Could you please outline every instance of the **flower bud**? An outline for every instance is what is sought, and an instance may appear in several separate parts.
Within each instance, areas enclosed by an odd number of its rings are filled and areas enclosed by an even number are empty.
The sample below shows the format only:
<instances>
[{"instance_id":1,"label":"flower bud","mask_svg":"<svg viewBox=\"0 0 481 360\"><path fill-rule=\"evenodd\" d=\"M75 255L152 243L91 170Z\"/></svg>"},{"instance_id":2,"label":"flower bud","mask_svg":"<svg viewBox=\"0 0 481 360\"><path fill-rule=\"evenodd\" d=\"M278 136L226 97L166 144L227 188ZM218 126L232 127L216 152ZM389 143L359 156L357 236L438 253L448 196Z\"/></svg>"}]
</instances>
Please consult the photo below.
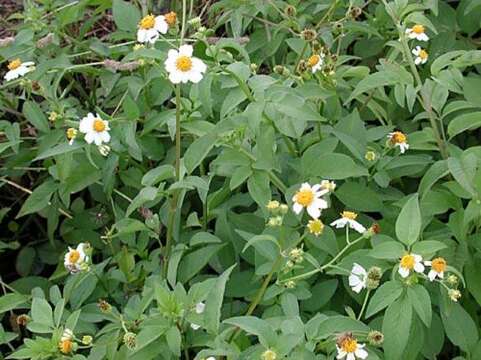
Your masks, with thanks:
<instances>
[{"instance_id":1,"label":"flower bud","mask_svg":"<svg viewBox=\"0 0 481 360\"><path fill-rule=\"evenodd\" d=\"M136 334L132 332L126 332L123 337L123 341L127 348L131 350L134 350L136 346Z\"/></svg>"},{"instance_id":2,"label":"flower bud","mask_svg":"<svg viewBox=\"0 0 481 360\"><path fill-rule=\"evenodd\" d=\"M289 209L287 205L285 204L281 204L279 208L279 212L283 215L286 215Z\"/></svg>"},{"instance_id":3,"label":"flower bud","mask_svg":"<svg viewBox=\"0 0 481 360\"><path fill-rule=\"evenodd\" d=\"M27 314L22 314L17 317L16 316L16 321L17 325L22 326L26 326L31 319Z\"/></svg>"},{"instance_id":4,"label":"flower bud","mask_svg":"<svg viewBox=\"0 0 481 360\"><path fill-rule=\"evenodd\" d=\"M376 153L373 151L367 151L364 156L367 161L375 161L377 157Z\"/></svg>"},{"instance_id":5,"label":"flower bud","mask_svg":"<svg viewBox=\"0 0 481 360\"><path fill-rule=\"evenodd\" d=\"M285 15L289 17L295 17L297 13L297 11L295 7L291 5L287 5L284 10Z\"/></svg>"},{"instance_id":6,"label":"flower bud","mask_svg":"<svg viewBox=\"0 0 481 360\"><path fill-rule=\"evenodd\" d=\"M274 72L280 75L282 75L284 72L284 66L280 65L275 65L273 69Z\"/></svg>"},{"instance_id":7,"label":"flower bud","mask_svg":"<svg viewBox=\"0 0 481 360\"><path fill-rule=\"evenodd\" d=\"M277 212L278 209L280 205L279 201L275 200L270 200L266 206L269 211L273 213Z\"/></svg>"},{"instance_id":8,"label":"flower bud","mask_svg":"<svg viewBox=\"0 0 481 360\"><path fill-rule=\"evenodd\" d=\"M384 336L381 332L374 330L373 330L369 332L367 336L367 339L370 345L378 347L382 345L384 340Z\"/></svg>"},{"instance_id":9,"label":"flower bud","mask_svg":"<svg viewBox=\"0 0 481 360\"><path fill-rule=\"evenodd\" d=\"M450 298L453 302L458 302L458 301L461 297L462 296L460 291L456 289L450 289L448 292L448 294Z\"/></svg>"},{"instance_id":10,"label":"flower bud","mask_svg":"<svg viewBox=\"0 0 481 360\"><path fill-rule=\"evenodd\" d=\"M84 335L86 336L83 336L81 340L82 344L87 346L91 344L93 340L92 336L88 335Z\"/></svg>"},{"instance_id":11,"label":"flower bud","mask_svg":"<svg viewBox=\"0 0 481 360\"><path fill-rule=\"evenodd\" d=\"M111 149L110 146L103 144L102 144L98 146L98 149L101 155L105 157L109 155Z\"/></svg>"},{"instance_id":12,"label":"flower bud","mask_svg":"<svg viewBox=\"0 0 481 360\"><path fill-rule=\"evenodd\" d=\"M352 8L350 14L353 19L355 19L361 15L362 13L362 8L356 6Z\"/></svg>"},{"instance_id":13,"label":"flower bud","mask_svg":"<svg viewBox=\"0 0 481 360\"><path fill-rule=\"evenodd\" d=\"M459 281L458 277L456 275L452 274L447 277L446 282L451 286L457 286Z\"/></svg>"},{"instance_id":14,"label":"flower bud","mask_svg":"<svg viewBox=\"0 0 481 360\"><path fill-rule=\"evenodd\" d=\"M110 304L106 301L100 298L97 304L101 312L105 313L109 313L110 312L112 308Z\"/></svg>"},{"instance_id":15,"label":"flower bud","mask_svg":"<svg viewBox=\"0 0 481 360\"><path fill-rule=\"evenodd\" d=\"M254 63L251 63L250 65L250 69L253 74L256 74L258 69L258 65Z\"/></svg>"},{"instance_id":16,"label":"flower bud","mask_svg":"<svg viewBox=\"0 0 481 360\"><path fill-rule=\"evenodd\" d=\"M313 29L305 29L301 32L301 36L305 41L310 42L314 41L317 37L317 32Z\"/></svg>"},{"instance_id":17,"label":"flower bud","mask_svg":"<svg viewBox=\"0 0 481 360\"><path fill-rule=\"evenodd\" d=\"M275 216L270 218L267 224L267 226L272 227L282 226L283 220L281 216Z\"/></svg>"},{"instance_id":18,"label":"flower bud","mask_svg":"<svg viewBox=\"0 0 481 360\"><path fill-rule=\"evenodd\" d=\"M268 349L261 355L261 359L264 360L276 360L277 358L277 353L272 350Z\"/></svg>"},{"instance_id":19,"label":"flower bud","mask_svg":"<svg viewBox=\"0 0 481 360\"><path fill-rule=\"evenodd\" d=\"M195 30L197 30L202 26L201 19L200 17L196 17L192 19L191 18L188 22L190 26L191 25Z\"/></svg>"},{"instance_id":20,"label":"flower bud","mask_svg":"<svg viewBox=\"0 0 481 360\"><path fill-rule=\"evenodd\" d=\"M296 285L294 281L292 280L290 280L285 283L285 287L289 289L295 288Z\"/></svg>"}]
</instances>

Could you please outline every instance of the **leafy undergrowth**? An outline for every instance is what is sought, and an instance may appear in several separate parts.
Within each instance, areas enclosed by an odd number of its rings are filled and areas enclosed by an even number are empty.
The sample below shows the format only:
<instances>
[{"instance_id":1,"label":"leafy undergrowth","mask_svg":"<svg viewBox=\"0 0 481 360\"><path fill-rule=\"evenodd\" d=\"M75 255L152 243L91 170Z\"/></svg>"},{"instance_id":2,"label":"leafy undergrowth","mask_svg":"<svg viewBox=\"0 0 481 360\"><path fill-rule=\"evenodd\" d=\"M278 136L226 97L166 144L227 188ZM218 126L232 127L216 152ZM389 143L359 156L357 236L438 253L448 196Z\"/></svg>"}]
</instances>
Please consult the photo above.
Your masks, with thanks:
<instances>
[{"instance_id":1,"label":"leafy undergrowth","mask_svg":"<svg viewBox=\"0 0 481 360\"><path fill-rule=\"evenodd\" d=\"M403 359L480 359L481 249L481 148L478 141L481 124L480 27L481 1L336 0L288 1L271 0L171 1L82 0L78 1L2 1L0 29L0 153L1 293L0 353L4 359L194 359L198 360L243 359Z\"/></svg>"}]
</instances>

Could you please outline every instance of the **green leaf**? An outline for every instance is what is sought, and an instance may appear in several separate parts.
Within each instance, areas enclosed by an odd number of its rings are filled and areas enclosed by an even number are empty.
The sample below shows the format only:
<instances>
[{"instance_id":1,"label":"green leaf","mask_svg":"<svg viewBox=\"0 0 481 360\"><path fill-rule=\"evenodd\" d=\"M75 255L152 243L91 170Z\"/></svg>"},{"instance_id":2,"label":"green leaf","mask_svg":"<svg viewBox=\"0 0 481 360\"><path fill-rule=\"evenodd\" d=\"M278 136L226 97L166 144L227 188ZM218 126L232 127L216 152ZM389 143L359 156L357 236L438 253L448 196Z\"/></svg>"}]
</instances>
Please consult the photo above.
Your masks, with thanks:
<instances>
[{"instance_id":1,"label":"green leaf","mask_svg":"<svg viewBox=\"0 0 481 360\"><path fill-rule=\"evenodd\" d=\"M417 242L412 246L412 252L416 254L418 254L424 257L430 257L434 255L435 253L439 251L447 248L446 244L443 243L438 241L432 240L425 240Z\"/></svg>"},{"instance_id":2,"label":"green leaf","mask_svg":"<svg viewBox=\"0 0 481 360\"><path fill-rule=\"evenodd\" d=\"M84 147L84 144L83 144L79 142L75 142L71 145L67 143L58 144L52 148L49 148L44 151L37 156L33 161L43 160L44 159L55 156L63 154L66 154Z\"/></svg>"},{"instance_id":3,"label":"green leaf","mask_svg":"<svg viewBox=\"0 0 481 360\"><path fill-rule=\"evenodd\" d=\"M306 152L303 156L301 161L302 165L302 172L305 177L313 176L336 180L354 177L367 176L368 173L367 169L357 164L347 155L336 153L329 153L318 156L314 153L310 153Z\"/></svg>"},{"instance_id":4,"label":"green leaf","mask_svg":"<svg viewBox=\"0 0 481 360\"><path fill-rule=\"evenodd\" d=\"M141 181L142 185L147 186L153 186L162 181L171 178L175 178L175 168L171 165L162 165L150 170L143 176Z\"/></svg>"},{"instance_id":5,"label":"green leaf","mask_svg":"<svg viewBox=\"0 0 481 360\"><path fill-rule=\"evenodd\" d=\"M403 354L408 344L413 314L412 307L406 296L404 296L392 303L387 309L384 316L382 326L382 332L384 335L384 341L383 346L386 359L394 360L398 360L402 359Z\"/></svg>"},{"instance_id":6,"label":"green leaf","mask_svg":"<svg viewBox=\"0 0 481 360\"><path fill-rule=\"evenodd\" d=\"M45 299L41 298L35 297L32 302L32 320L37 323L48 326L53 328L54 326L53 314L52 309L49 303Z\"/></svg>"},{"instance_id":7,"label":"green leaf","mask_svg":"<svg viewBox=\"0 0 481 360\"><path fill-rule=\"evenodd\" d=\"M146 203L146 202L151 201L155 199L158 193L158 189L154 187L149 186L142 189L138 194L132 201L128 207L125 216L128 217L134 211Z\"/></svg>"},{"instance_id":8,"label":"green leaf","mask_svg":"<svg viewBox=\"0 0 481 360\"><path fill-rule=\"evenodd\" d=\"M473 180L475 172L477 165L477 157L473 154L468 154L460 159L452 157L448 158L448 168L452 175L462 188L468 192L473 196L477 193L476 192L473 186Z\"/></svg>"},{"instance_id":9,"label":"green leaf","mask_svg":"<svg viewBox=\"0 0 481 360\"><path fill-rule=\"evenodd\" d=\"M210 233L206 232L199 232L192 236L192 237L190 241L190 246L194 246L202 244L216 243L220 243L223 241L216 236Z\"/></svg>"},{"instance_id":10,"label":"green leaf","mask_svg":"<svg viewBox=\"0 0 481 360\"><path fill-rule=\"evenodd\" d=\"M268 348L272 346L276 341L276 335L269 323L262 319L252 316L238 316L240 317L235 317L225 320L224 323L236 326L248 333L258 336L260 342L264 347Z\"/></svg>"},{"instance_id":11,"label":"green leaf","mask_svg":"<svg viewBox=\"0 0 481 360\"><path fill-rule=\"evenodd\" d=\"M471 131L481 127L481 112L471 112L473 113L463 114L458 116L449 122L447 130L448 134L451 138L457 135L466 131Z\"/></svg>"},{"instance_id":12,"label":"green leaf","mask_svg":"<svg viewBox=\"0 0 481 360\"><path fill-rule=\"evenodd\" d=\"M254 171L252 176L248 180L247 185L249 193L257 204L258 204L263 210L271 198L271 190L269 184L270 182L269 177L265 171Z\"/></svg>"},{"instance_id":13,"label":"green leaf","mask_svg":"<svg viewBox=\"0 0 481 360\"><path fill-rule=\"evenodd\" d=\"M404 205L397 219L395 228L398 239L408 246L412 245L413 243L417 241L420 235L422 222L418 198L418 193L412 195L409 199Z\"/></svg>"},{"instance_id":14,"label":"green leaf","mask_svg":"<svg viewBox=\"0 0 481 360\"><path fill-rule=\"evenodd\" d=\"M204 313L205 323L205 327L207 331L211 334L218 334L220 322L221 314L221 310L224 297L225 287L228 280L232 271L236 265L232 265L232 266L223 272L216 281L216 284L212 288L207 296L206 301L206 305Z\"/></svg>"},{"instance_id":15,"label":"green leaf","mask_svg":"<svg viewBox=\"0 0 481 360\"><path fill-rule=\"evenodd\" d=\"M125 31L134 33L137 30L137 26L141 18L140 10L134 5L126 1L118 0L114 0L112 4L112 10L114 21L118 28Z\"/></svg>"},{"instance_id":16,"label":"green leaf","mask_svg":"<svg viewBox=\"0 0 481 360\"><path fill-rule=\"evenodd\" d=\"M25 101L23 108L23 112L27 120L34 125L35 128L42 132L48 132L50 129L48 121L44 113L37 103L30 101Z\"/></svg>"},{"instance_id":17,"label":"green leaf","mask_svg":"<svg viewBox=\"0 0 481 360\"><path fill-rule=\"evenodd\" d=\"M23 204L19 212L16 217L18 218L32 213L37 212L48 206L51 198L53 194L57 189L57 184L52 180L47 180L41 185L36 188Z\"/></svg>"},{"instance_id":18,"label":"green leaf","mask_svg":"<svg viewBox=\"0 0 481 360\"><path fill-rule=\"evenodd\" d=\"M197 167L208 154L215 144L217 137L216 133L209 133L195 140L189 147L186 152L184 156L184 164L189 174Z\"/></svg>"},{"instance_id":19,"label":"green leaf","mask_svg":"<svg viewBox=\"0 0 481 360\"><path fill-rule=\"evenodd\" d=\"M208 245L206 246L191 252L183 257L179 265L178 274L178 280L183 283L184 283L200 272L207 264L213 256L223 248L226 244L214 244L212 245Z\"/></svg>"},{"instance_id":20,"label":"green leaf","mask_svg":"<svg viewBox=\"0 0 481 360\"><path fill-rule=\"evenodd\" d=\"M419 192L421 199L425 196L434 184L440 179L448 174L449 172L446 160L439 160L432 165L425 173L422 178L419 185Z\"/></svg>"},{"instance_id":21,"label":"green leaf","mask_svg":"<svg viewBox=\"0 0 481 360\"><path fill-rule=\"evenodd\" d=\"M17 308L28 301L28 296L16 293L10 293L0 297L0 314L4 313L6 312Z\"/></svg>"},{"instance_id":22,"label":"green leaf","mask_svg":"<svg viewBox=\"0 0 481 360\"><path fill-rule=\"evenodd\" d=\"M458 346L467 353L475 345L479 338L478 328L472 318L460 304L454 302L448 309L444 309L441 312L441 316L444 326L446 334L449 339L454 345Z\"/></svg>"},{"instance_id":23,"label":"green leaf","mask_svg":"<svg viewBox=\"0 0 481 360\"><path fill-rule=\"evenodd\" d=\"M174 355L180 358L181 352L181 335L178 328L175 326L169 329L166 333L166 337L167 343L170 349Z\"/></svg>"},{"instance_id":24,"label":"green leaf","mask_svg":"<svg viewBox=\"0 0 481 360\"><path fill-rule=\"evenodd\" d=\"M432 316L432 308L430 295L424 286L416 284L407 288L407 295L410 302L415 311L426 326L430 328Z\"/></svg>"},{"instance_id":25,"label":"green leaf","mask_svg":"<svg viewBox=\"0 0 481 360\"><path fill-rule=\"evenodd\" d=\"M404 247L401 243L394 241L387 241L377 245L369 252L369 256L379 259L389 259L391 260L398 259L402 256L405 251Z\"/></svg>"},{"instance_id":26,"label":"green leaf","mask_svg":"<svg viewBox=\"0 0 481 360\"><path fill-rule=\"evenodd\" d=\"M380 71L369 75L359 82L354 90L351 95L346 102L348 102L355 98L361 94L368 91L377 89L383 86L393 85L400 84L408 84L412 83L412 76L410 79L405 77L405 75L400 72L394 71Z\"/></svg>"},{"instance_id":27,"label":"green leaf","mask_svg":"<svg viewBox=\"0 0 481 360\"><path fill-rule=\"evenodd\" d=\"M378 288L372 297L370 301L366 310L366 317L370 317L387 307L391 305L395 301L396 301L403 292L403 287L402 283L398 281L393 280L384 283Z\"/></svg>"}]
</instances>

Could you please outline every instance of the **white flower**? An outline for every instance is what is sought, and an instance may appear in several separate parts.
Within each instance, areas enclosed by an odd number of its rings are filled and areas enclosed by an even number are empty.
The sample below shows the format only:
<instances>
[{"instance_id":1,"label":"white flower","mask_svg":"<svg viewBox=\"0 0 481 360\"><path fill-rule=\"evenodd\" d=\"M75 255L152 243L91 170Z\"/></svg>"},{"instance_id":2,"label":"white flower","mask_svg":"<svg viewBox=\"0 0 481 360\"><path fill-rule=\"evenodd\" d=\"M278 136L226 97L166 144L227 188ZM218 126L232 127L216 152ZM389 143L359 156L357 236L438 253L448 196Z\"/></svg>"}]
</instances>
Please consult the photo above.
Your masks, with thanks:
<instances>
[{"instance_id":1,"label":"white flower","mask_svg":"<svg viewBox=\"0 0 481 360\"><path fill-rule=\"evenodd\" d=\"M110 135L108 131L110 130L109 126L108 121L102 120L97 113L95 117L92 113L88 113L88 115L81 120L79 127L80 132L85 133L85 141L90 144L93 142L98 146L102 144L102 142L106 143L110 141Z\"/></svg>"},{"instance_id":2,"label":"white flower","mask_svg":"<svg viewBox=\"0 0 481 360\"><path fill-rule=\"evenodd\" d=\"M196 314L201 314L203 313L205 309L205 304L202 302L200 302L196 304L195 309ZM190 324L190 325L193 330L198 330L201 326L197 324L193 323Z\"/></svg>"},{"instance_id":3,"label":"white flower","mask_svg":"<svg viewBox=\"0 0 481 360\"><path fill-rule=\"evenodd\" d=\"M428 278L432 281L437 277L441 279L445 278L444 277L444 271L446 270L447 264L445 259L441 257L437 257L439 258L436 258L431 261L425 261L423 265L428 266L432 267L428 274Z\"/></svg>"},{"instance_id":4,"label":"white flower","mask_svg":"<svg viewBox=\"0 0 481 360\"><path fill-rule=\"evenodd\" d=\"M178 51L173 49L169 50L167 59L164 64L166 70L169 74L169 79L173 84L186 83L189 81L197 83L203 79L203 73L207 71L207 66L199 59L192 56L193 48L191 45L181 45Z\"/></svg>"},{"instance_id":5,"label":"white flower","mask_svg":"<svg viewBox=\"0 0 481 360\"><path fill-rule=\"evenodd\" d=\"M361 290L367 287L367 271L360 265L356 263L354 263L349 278L349 285L352 289L355 292L360 294Z\"/></svg>"},{"instance_id":6,"label":"white flower","mask_svg":"<svg viewBox=\"0 0 481 360\"><path fill-rule=\"evenodd\" d=\"M35 70L34 62L28 61L30 62L24 62L22 63L20 59L17 58L17 59L10 61L7 66L9 70L5 75L4 78L7 81L9 81L17 78L23 76L29 72Z\"/></svg>"},{"instance_id":7,"label":"white flower","mask_svg":"<svg viewBox=\"0 0 481 360\"><path fill-rule=\"evenodd\" d=\"M401 276L401 277L405 278L409 276L410 272L413 270L419 273L423 273L423 272L425 268L423 264L422 263L422 258L420 255L414 254L410 253L412 254L407 254L402 257L400 261L398 272Z\"/></svg>"},{"instance_id":8,"label":"white flower","mask_svg":"<svg viewBox=\"0 0 481 360\"><path fill-rule=\"evenodd\" d=\"M64 261L64 266L72 273L76 273L84 269L85 269L85 265L88 260L88 257L85 252L85 243L80 243L75 250L69 247L69 251L65 254Z\"/></svg>"},{"instance_id":9,"label":"white flower","mask_svg":"<svg viewBox=\"0 0 481 360\"><path fill-rule=\"evenodd\" d=\"M358 218L357 217L357 213L349 211L343 211L341 214L341 218L338 219L334 221L329 225L334 226L337 228L342 228L346 226L347 224L351 228L360 233L364 233L366 230L366 228L354 219Z\"/></svg>"},{"instance_id":10,"label":"white flower","mask_svg":"<svg viewBox=\"0 0 481 360\"><path fill-rule=\"evenodd\" d=\"M425 34L425 29L423 25L415 25L411 28L407 28L405 32L407 36L411 39L416 39L420 41L428 41L429 37Z\"/></svg>"},{"instance_id":11,"label":"white flower","mask_svg":"<svg viewBox=\"0 0 481 360\"><path fill-rule=\"evenodd\" d=\"M141 43L145 43L147 42L152 44L156 42L159 37L159 33L163 34L167 33L168 29L168 24L165 18L166 17L162 15L155 17L152 15L147 15L139 22L137 34L137 41Z\"/></svg>"},{"instance_id":12,"label":"white flower","mask_svg":"<svg viewBox=\"0 0 481 360\"><path fill-rule=\"evenodd\" d=\"M346 335L343 339L339 341L339 344L336 344L337 351L338 353L336 357L338 359L342 359L346 358L346 360L366 359L368 356L368 351L364 350L365 344L360 344L350 335Z\"/></svg>"},{"instance_id":13,"label":"white flower","mask_svg":"<svg viewBox=\"0 0 481 360\"><path fill-rule=\"evenodd\" d=\"M321 209L326 209L328 206L327 202L320 197L328 192L328 190L321 190L321 185L317 184L311 187L309 183L303 183L300 188L293 197L292 200L294 203L293 207L293 211L297 214L301 213L301 212L305 206L308 213L311 217L315 219L319 218L321 213Z\"/></svg>"},{"instance_id":14,"label":"white flower","mask_svg":"<svg viewBox=\"0 0 481 360\"><path fill-rule=\"evenodd\" d=\"M321 69L324 61L324 54L315 54L311 56L310 56L307 62L308 65L311 69L312 73L314 73Z\"/></svg>"},{"instance_id":15,"label":"white flower","mask_svg":"<svg viewBox=\"0 0 481 360\"><path fill-rule=\"evenodd\" d=\"M412 50L413 55L416 56L415 61L414 61L416 65L424 64L426 63L428 59L428 55L427 51L423 49L419 46L416 46L416 48Z\"/></svg>"},{"instance_id":16,"label":"white flower","mask_svg":"<svg viewBox=\"0 0 481 360\"><path fill-rule=\"evenodd\" d=\"M391 145L394 146L398 146L400 149L401 154L402 154L407 150L409 149L409 145L407 142L407 136L403 133L399 131L395 131L388 134L388 138Z\"/></svg>"}]
</instances>

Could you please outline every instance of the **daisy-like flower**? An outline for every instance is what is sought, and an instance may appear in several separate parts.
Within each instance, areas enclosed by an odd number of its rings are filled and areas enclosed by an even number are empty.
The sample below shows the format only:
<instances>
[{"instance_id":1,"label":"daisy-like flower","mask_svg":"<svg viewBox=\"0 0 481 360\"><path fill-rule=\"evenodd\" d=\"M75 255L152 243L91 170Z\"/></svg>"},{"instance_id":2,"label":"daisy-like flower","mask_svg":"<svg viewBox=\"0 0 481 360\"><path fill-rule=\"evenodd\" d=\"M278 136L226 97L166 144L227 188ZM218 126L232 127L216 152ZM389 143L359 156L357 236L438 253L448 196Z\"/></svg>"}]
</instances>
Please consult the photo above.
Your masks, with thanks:
<instances>
[{"instance_id":1,"label":"daisy-like flower","mask_svg":"<svg viewBox=\"0 0 481 360\"><path fill-rule=\"evenodd\" d=\"M5 74L4 79L7 81L13 80L23 76L29 72L35 70L34 62L29 61L27 62L23 62L18 58L13 60L8 63L7 67L9 71Z\"/></svg>"},{"instance_id":2,"label":"daisy-like flower","mask_svg":"<svg viewBox=\"0 0 481 360\"><path fill-rule=\"evenodd\" d=\"M328 191L332 192L334 191L336 187L336 183L333 181L326 180L322 180L320 184L322 189L328 190Z\"/></svg>"},{"instance_id":3,"label":"daisy-like flower","mask_svg":"<svg viewBox=\"0 0 481 360\"><path fill-rule=\"evenodd\" d=\"M436 258L431 261L425 261L423 265L428 266L432 267L428 274L428 278L432 281L437 277L441 279L445 278L444 277L444 273L446 269L447 265L447 263L445 259L441 257L437 257L439 258Z\"/></svg>"},{"instance_id":4,"label":"daisy-like flower","mask_svg":"<svg viewBox=\"0 0 481 360\"><path fill-rule=\"evenodd\" d=\"M407 142L407 136L403 133L399 131L395 131L388 134L389 143L393 146L398 146L400 149L401 154L402 154L407 150L409 149L409 145Z\"/></svg>"},{"instance_id":5,"label":"daisy-like flower","mask_svg":"<svg viewBox=\"0 0 481 360\"><path fill-rule=\"evenodd\" d=\"M331 226L335 226L337 228L343 228L347 225L352 229L360 233L364 233L367 229L361 224L355 220L357 218L358 214L354 212L348 211L344 211L340 214L341 216L342 217L336 220L331 223Z\"/></svg>"},{"instance_id":6,"label":"daisy-like flower","mask_svg":"<svg viewBox=\"0 0 481 360\"><path fill-rule=\"evenodd\" d=\"M169 26L164 15L155 16L151 14L146 16L141 19L138 25L137 37L137 41L141 43L145 43L147 42L153 44L159 38L159 34L166 34Z\"/></svg>"},{"instance_id":7,"label":"daisy-like flower","mask_svg":"<svg viewBox=\"0 0 481 360\"><path fill-rule=\"evenodd\" d=\"M307 227L309 232L310 233L316 236L317 236L321 235L324 229L324 225L321 220L317 219L313 219L315 220L309 220Z\"/></svg>"},{"instance_id":8,"label":"daisy-like flower","mask_svg":"<svg viewBox=\"0 0 481 360\"><path fill-rule=\"evenodd\" d=\"M349 281L349 285L352 289L354 292L359 293L365 288L367 287L367 276L368 274L366 270L360 265L356 263L354 263L352 268L351 273L348 279Z\"/></svg>"},{"instance_id":9,"label":"daisy-like flower","mask_svg":"<svg viewBox=\"0 0 481 360\"><path fill-rule=\"evenodd\" d=\"M69 145L71 145L73 144L78 132L77 129L73 128L68 128L66 132L67 139L69 140Z\"/></svg>"},{"instance_id":10,"label":"daisy-like flower","mask_svg":"<svg viewBox=\"0 0 481 360\"><path fill-rule=\"evenodd\" d=\"M336 359L342 359L346 358L346 360L366 359L368 356L368 352L364 349L365 345L358 343L356 339L349 333L343 335L338 338L336 346L337 350L337 354Z\"/></svg>"},{"instance_id":11,"label":"daisy-like flower","mask_svg":"<svg viewBox=\"0 0 481 360\"><path fill-rule=\"evenodd\" d=\"M199 59L192 56L193 48L191 45L181 45L178 51L173 49L169 50L167 59L164 64L166 70L169 74L169 79L173 84L186 83L190 81L197 84L203 77L203 73L207 71L207 66Z\"/></svg>"},{"instance_id":12,"label":"daisy-like flower","mask_svg":"<svg viewBox=\"0 0 481 360\"><path fill-rule=\"evenodd\" d=\"M66 328L63 333L60 341L58 345L60 352L64 354L68 354L72 352L74 343L73 342L73 333L70 329Z\"/></svg>"},{"instance_id":13,"label":"daisy-like flower","mask_svg":"<svg viewBox=\"0 0 481 360\"><path fill-rule=\"evenodd\" d=\"M76 273L85 269L88 267L87 263L89 258L86 254L85 250L86 244L80 243L75 250L69 247L69 251L65 254L64 261L64 267L72 273Z\"/></svg>"},{"instance_id":14,"label":"daisy-like flower","mask_svg":"<svg viewBox=\"0 0 481 360\"><path fill-rule=\"evenodd\" d=\"M416 254L408 253L401 258L398 271L401 277L405 278L408 277L411 271L414 271L418 273L423 273L423 272L425 268L422 262L422 258L421 256Z\"/></svg>"},{"instance_id":15,"label":"daisy-like flower","mask_svg":"<svg viewBox=\"0 0 481 360\"><path fill-rule=\"evenodd\" d=\"M419 46L416 46L416 48L412 50L412 54L415 56L415 60L414 61L416 65L424 64L426 63L428 59L428 55L427 51Z\"/></svg>"},{"instance_id":16,"label":"daisy-like flower","mask_svg":"<svg viewBox=\"0 0 481 360\"><path fill-rule=\"evenodd\" d=\"M205 304L202 302L200 302L196 304L195 309L195 313L200 315L201 314L203 313L205 309ZM200 327L200 325L194 323L190 323L192 324L190 325L193 330L198 330Z\"/></svg>"},{"instance_id":17,"label":"daisy-like flower","mask_svg":"<svg viewBox=\"0 0 481 360\"><path fill-rule=\"evenodd\" d=\"M304 207L310 216L315 219L319 218L321 213L321 209L326 209L328 206L327 202L320 197L328 192L328 190L321 190L321 185L317 184L311 187L309 183L303 183L300 188L293 197L292 200L294 203L293 210L296 214L300 214Z\"/></svg>"},{"instance_id":18,"label":"daisy-like flower","mask_svg":"<svg viewBox=\"0 0 481 360\"><path fill-rule=\"evenodd\" d=\"M322 54L313 54L313 55L309 57L307 61L307 65L311 68L312 73L314 73L321 69L322 66L324 61L324 55Z\"/></svg>"},{"instance_id":19,"label":"daisy-like flower","mask_svg":"<svg viewBox=\"0 0 481 360\"><path fill-rule=\"evenodd\" d=\"M103 120L97 113L95 117L92 113L88 113L88 115L80 120L79 131L85 134L85 141L90 144L93 142L98 146L103 143L108 143L110 140L110 135L108 131L110 130L108 121Z\"/></svg>"},{"instance_id":20,"label":"daisy-like flower","mask_svg":"<svg viewBox=\"0 0 481 360\"><path fill-rule=\"evenodd\" d=\"M425 32L425 27L422 25L419 24L415 25L411 28L407 28L405 32L407 36L411 39L416 39L419 41L428 41L429 39Z\"/></svg>"}]
</instances>

